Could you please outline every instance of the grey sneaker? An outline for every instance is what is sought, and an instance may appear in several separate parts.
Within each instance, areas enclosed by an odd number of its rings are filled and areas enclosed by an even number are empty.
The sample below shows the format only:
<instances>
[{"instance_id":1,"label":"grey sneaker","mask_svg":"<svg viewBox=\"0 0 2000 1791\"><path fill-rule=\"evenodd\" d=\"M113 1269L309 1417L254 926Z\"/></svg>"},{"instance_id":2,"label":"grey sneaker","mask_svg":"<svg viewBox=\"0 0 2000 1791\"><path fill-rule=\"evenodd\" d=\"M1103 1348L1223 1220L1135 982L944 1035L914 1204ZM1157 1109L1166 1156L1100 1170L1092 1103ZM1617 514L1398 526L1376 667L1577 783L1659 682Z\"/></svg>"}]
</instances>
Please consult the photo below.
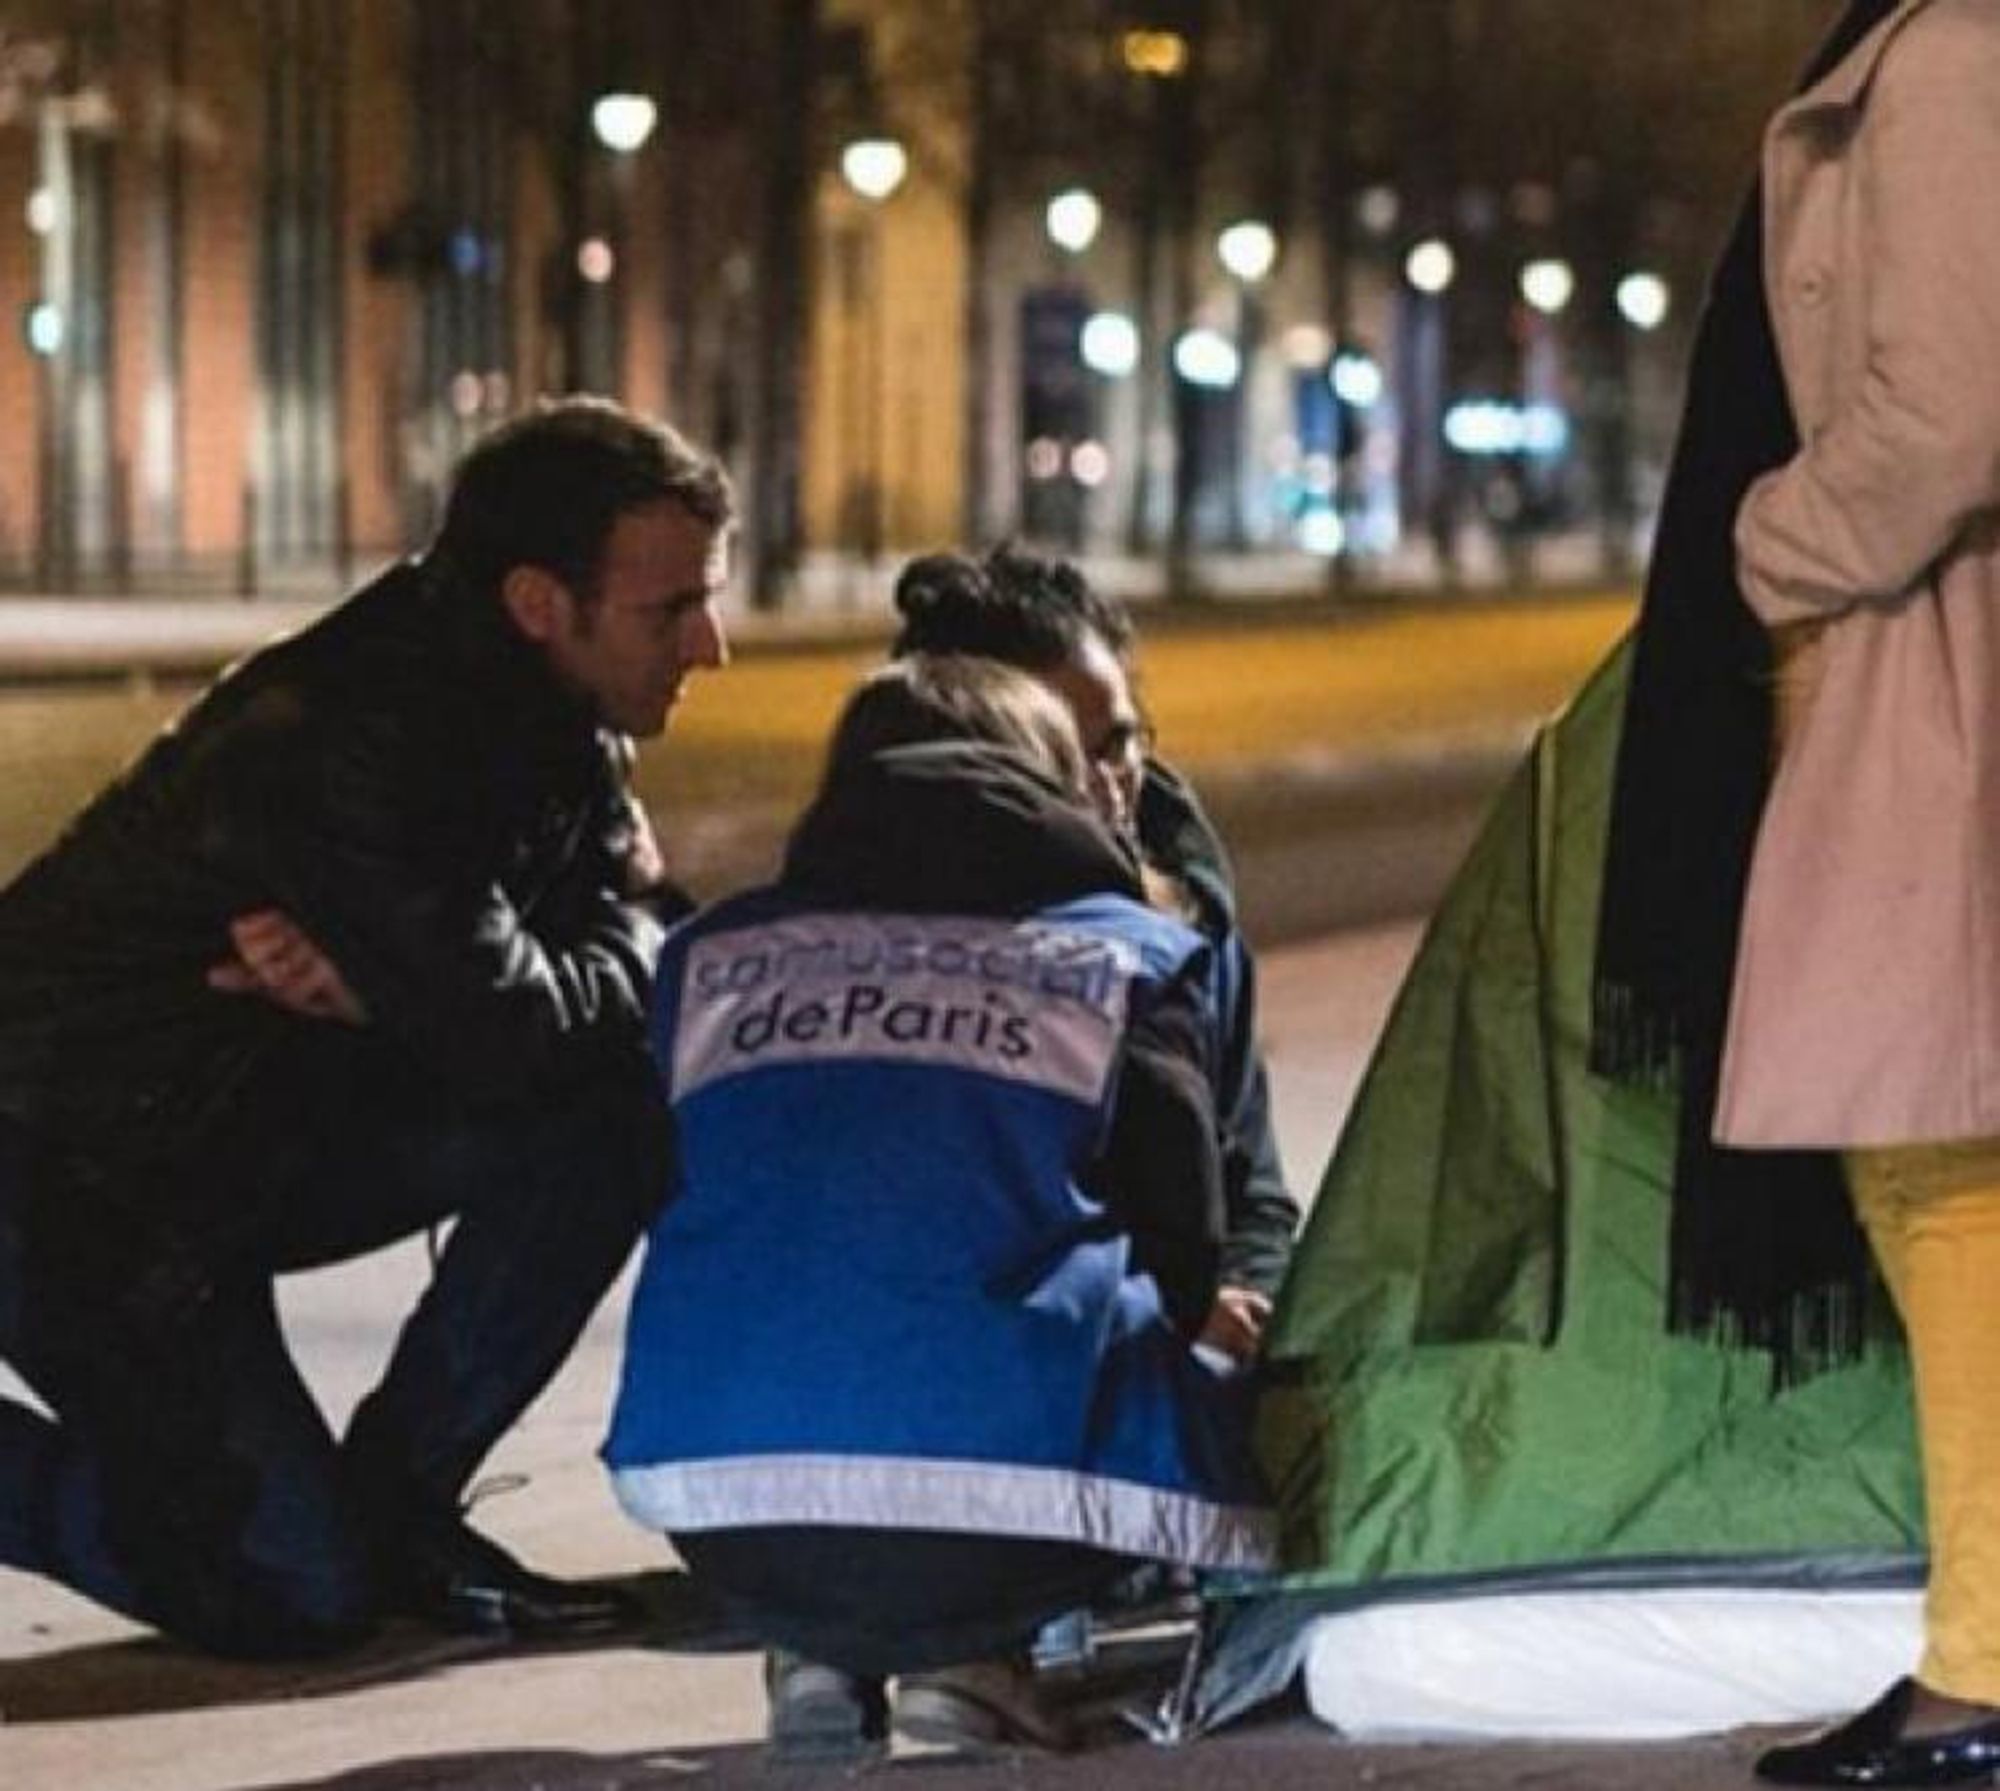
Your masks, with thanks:
<instances>
[{"instance_id":1,"label":"grey sneaker","mask_svg":"<svg viewBox=\"0 0 2000 1791\"><path fill-rule=\"evenodd\" d=\"M1048 1703L1025 1660L1006 1659L970 1663L929 1673L904 1675L898 1679L894 1707L895 1730L912 1740L969 1754L988 1754L1023 1749L1063 1752L1072 1744L1072 1730L1065 1714Z\"/></svg>"},{"instance_id":2,"label":"grey sneaker","mask_svg":"<svg viewBox=\"0 0 2000 1791\"><path fill-rule=\"evenodd\" d=\"M784 1760L831 1762L865 1758L886 1750L888 1719L884 1680L857 1675L780 1649L765 1654L764 1673L769 1712L768 1738L777 1755Z\"/></svg>"}]
</instances>

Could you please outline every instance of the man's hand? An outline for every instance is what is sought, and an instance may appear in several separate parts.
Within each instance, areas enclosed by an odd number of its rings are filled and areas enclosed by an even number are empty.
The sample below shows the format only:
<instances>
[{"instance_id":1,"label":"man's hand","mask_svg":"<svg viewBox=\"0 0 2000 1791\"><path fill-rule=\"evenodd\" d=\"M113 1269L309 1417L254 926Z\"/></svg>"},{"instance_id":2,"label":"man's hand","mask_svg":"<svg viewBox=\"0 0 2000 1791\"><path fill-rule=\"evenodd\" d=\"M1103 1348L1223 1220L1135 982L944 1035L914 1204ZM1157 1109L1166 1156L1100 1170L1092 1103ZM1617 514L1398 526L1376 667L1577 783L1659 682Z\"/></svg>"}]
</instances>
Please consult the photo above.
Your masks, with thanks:
<instances>
[{"instance_id":1,"label":"man's hand","mask_svg":"<svg viewBox=\"0 0 2000 1791\"><path fill-rule=\"evenodd\" d=\"M1260 1347L1265 1325L1272 1311L1272 1301L1265 1295L1252 1289L1224 1285L1218 1291L1213 1307L1196 1341L1221 1352L1240 1364L1252 1360Z\"/></svg>"},{"instance_id":2,"label":"man's hand","mask_svg":"<svg viewBox=\"0 0 2000 1791\"><path fill-rule=\"evenodd\" d=\"M624 847L622 871L622 892L629 900L652 894L668 883L666 865L647 810L636 796L627 796L627 824L629 831Z\"/></svg>"},{"instance_id":3,"label":"man's hand","mask_svg":"<svg viewBox=\"0 0 2000 1791\"><path fill-rule=\"evenodd\" d=\"M231 922L230 933L236 956L210 967L207 984L219 992L257 996L296 1016L362 1026L369 1018L366 1007L347 984L335 964L291 918L280 910L268 909L241 915Z\"/></svg>"}]
</instances>

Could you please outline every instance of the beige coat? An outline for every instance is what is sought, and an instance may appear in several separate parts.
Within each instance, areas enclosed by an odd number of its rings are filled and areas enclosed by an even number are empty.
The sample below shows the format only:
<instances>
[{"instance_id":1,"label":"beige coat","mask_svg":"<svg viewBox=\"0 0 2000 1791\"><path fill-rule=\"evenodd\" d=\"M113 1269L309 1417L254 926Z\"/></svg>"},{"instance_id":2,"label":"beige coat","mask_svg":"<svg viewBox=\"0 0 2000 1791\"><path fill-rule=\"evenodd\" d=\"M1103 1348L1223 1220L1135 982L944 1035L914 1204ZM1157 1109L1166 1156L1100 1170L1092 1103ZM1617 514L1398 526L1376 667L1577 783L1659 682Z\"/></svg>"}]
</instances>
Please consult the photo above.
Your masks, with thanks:
<instances>
[{"instance_id":1,"label":"beige coat","mask_svg":"<svg viewBox=\"0 0 2000 1791\"><path fill-rule=\"evenodd\" d=\"M1993 0L1906 0L1832 74L1776 115L1765 142L1765 269L1780 356L1803 447L1794 460L1753 484L1737 519L1742 594L1768 626L1815 622L1813 704L1782 754L1750 871L1716 1124L1719 1139L1744 1146L1889 1144L2000 1134L2000 130L2000 5Z\"/></svg>"}]
</instances>

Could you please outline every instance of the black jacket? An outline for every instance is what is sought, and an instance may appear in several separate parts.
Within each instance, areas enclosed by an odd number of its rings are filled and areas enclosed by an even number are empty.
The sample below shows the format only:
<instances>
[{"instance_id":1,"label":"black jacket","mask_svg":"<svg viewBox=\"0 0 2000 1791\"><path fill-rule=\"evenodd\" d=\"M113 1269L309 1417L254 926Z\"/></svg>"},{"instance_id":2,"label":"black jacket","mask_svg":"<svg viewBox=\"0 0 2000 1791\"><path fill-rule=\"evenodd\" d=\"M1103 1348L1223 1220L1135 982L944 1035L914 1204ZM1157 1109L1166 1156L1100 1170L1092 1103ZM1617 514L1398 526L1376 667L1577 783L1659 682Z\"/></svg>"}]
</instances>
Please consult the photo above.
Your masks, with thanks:
<instances>
[{"instance_id":1,"label":"black jacket","mask_svg":"<svg viewBox=\"0 0 2000 1791\"><path fill-rule=\"evenodd\" d=\"M857 765L822 791L792 836L782 878L783 888L818 904L899 911L1024 915L1064 900L1102 892L1145 900L1137 863L1100 823L1013 755L982 743L958 741L888 749ZM1226 1225L1213 1091L1219 1056L1210 1003L1211 965L1205 951L1191 958L1186 975L1129 1020L1108 1136L1088 1180L1133 1245L1135 1262L1155 1277L1170 1316L1190 1336L1199 1330L1215 1297Z\"/></svg>"},{"instance_id":2,"label":"black jacket","mask_svg":"<svg viewBox=\"0 0 2000 1791\"><path fill-rule=\"evenodd\" d=\"M1233 876L1221 842L1190 786L1173 769L1154 759L1147 763L1136 825L1141 846L1151 862L1180 880L1194 899L1198 925L1216 949L1224 998L1222 1050L1215 1079L1228 1225L1223 1280L1274 1295L1290 1261L1301 1213L1287 1186L1273 1128L1267 1072L1257 1041L1255 964L1239 925Z\"/></svg>"},{"instance_id":3,"label":"black jacket","mask_svg":"<svg viewBox=\"0 0 2000 1791\"><path fill-rule=\"evenodd\" d=\"M199 1172L220 1151L255 1152L282 1125L284 1109L358 1057L421 1099L465 1107L540 1098L643 1050L641 1022L659 924L620 898L632 817L625 786L630 744L597 728L492 601L458 589L427 563L398 566L302 633L259 652L217 681L0 896L0 1109L91 1182L157 1185L137 1197L170 1200L168 1166ZM204 974L229 954L229 920L263 905L284 909L328 952L371 1013L366 1029L297 1019L256 998L210 992Z\"/></svg>"}]
</instances>

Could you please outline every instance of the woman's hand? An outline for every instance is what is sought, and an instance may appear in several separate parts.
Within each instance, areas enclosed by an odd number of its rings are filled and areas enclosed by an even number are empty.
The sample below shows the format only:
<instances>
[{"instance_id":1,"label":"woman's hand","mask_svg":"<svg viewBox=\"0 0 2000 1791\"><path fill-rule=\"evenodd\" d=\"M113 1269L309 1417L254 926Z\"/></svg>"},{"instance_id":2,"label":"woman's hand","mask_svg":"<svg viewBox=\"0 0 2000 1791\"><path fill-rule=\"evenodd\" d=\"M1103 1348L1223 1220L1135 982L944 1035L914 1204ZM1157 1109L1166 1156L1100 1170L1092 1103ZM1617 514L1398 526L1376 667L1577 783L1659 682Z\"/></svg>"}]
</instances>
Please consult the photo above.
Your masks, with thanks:
<instances>
[{"instance_id":1,"label":"woman's hand","mask_svg":"<svg viewBox=\"0 0 2000 1791\"><path fill-rule=\"evenodd\" d=\"M1218 1290L1214 1304L1196 1342L1219 1351L1239 1363L1246 1363L1254 1358L1261 1344L1265 1327L1272 1310L1272 1303L1266 1295L1251 1289L1224 1285Z\"/></svg>"}]
</instances>

